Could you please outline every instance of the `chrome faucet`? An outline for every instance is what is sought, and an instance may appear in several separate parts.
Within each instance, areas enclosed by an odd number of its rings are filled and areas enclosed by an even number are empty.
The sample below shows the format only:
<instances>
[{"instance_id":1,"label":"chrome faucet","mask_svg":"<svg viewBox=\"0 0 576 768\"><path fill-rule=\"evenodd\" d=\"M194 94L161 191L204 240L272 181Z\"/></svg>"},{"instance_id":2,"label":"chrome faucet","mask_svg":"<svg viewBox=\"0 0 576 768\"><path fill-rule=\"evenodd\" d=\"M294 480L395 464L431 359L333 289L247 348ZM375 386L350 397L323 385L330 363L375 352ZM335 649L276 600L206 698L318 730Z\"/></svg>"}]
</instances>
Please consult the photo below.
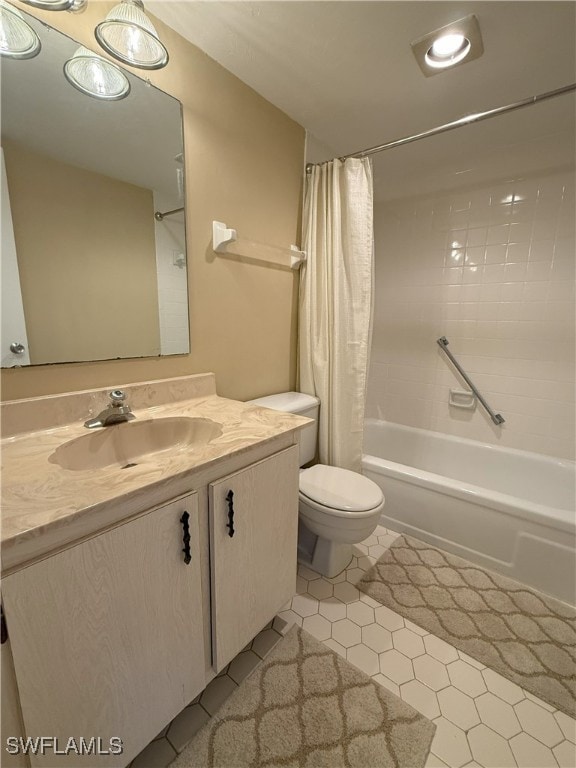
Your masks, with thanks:
<instances>
[{"instance_id":1,"label":"chrome faucet","mask_svg":"<svg viewBox=\"0 0 576 768\"><path fill-rule=\"evenodd\" d=\"M89 429L103 427L128 421L136 417L132 412L130 407L126 403L126 395L124 391L117 389L109 393L111 404L95 417L86 421L83 425Z\"/></svg>"}]
</instances>

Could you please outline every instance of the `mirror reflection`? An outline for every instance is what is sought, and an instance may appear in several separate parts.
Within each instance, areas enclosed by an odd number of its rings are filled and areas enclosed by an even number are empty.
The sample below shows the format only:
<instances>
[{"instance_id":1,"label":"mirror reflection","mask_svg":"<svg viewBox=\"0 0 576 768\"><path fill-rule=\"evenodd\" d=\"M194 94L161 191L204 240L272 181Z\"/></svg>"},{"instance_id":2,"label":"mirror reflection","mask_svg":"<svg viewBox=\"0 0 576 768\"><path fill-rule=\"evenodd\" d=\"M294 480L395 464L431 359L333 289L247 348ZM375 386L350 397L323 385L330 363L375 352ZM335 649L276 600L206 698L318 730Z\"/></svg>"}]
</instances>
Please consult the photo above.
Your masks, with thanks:
<instances>
[{"instance_id":1,"label":"mirror reflection","mask_svg":"<svg viewBox=\"0 0 576 768\"><path fill-rule=\"evenodd\" d=\"M179 354L189 352L186 250L184 215L184 168L181 103L137 77L122 70L129 83L129 92L119 100L100 100L71 85L64 75L64 65L78 53L79 44L27 14L22 14L41 40L41 50L33 59L2 59L1 82L2 207L1 212L1 363L3 367L37 364Z\"/></svg>"}]
</instances>

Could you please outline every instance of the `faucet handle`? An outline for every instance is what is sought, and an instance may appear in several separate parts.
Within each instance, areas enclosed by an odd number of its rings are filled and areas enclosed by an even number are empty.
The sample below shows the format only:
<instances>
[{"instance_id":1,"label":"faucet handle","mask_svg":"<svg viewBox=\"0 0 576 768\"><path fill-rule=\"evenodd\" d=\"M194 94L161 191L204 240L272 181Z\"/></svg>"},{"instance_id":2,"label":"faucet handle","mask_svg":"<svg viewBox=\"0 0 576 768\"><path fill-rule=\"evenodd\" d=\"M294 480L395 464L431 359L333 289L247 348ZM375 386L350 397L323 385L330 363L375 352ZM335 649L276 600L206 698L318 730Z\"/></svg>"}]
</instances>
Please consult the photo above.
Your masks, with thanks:
<instances>
[{"instance_id":1,"label":"faucet handle","mask_svg":"<svg viewBox=\"0 0 576 768\"><path fill-rule=\"evenodd\" d=\"M115 406L119 406L123 405L126 400L126 393L122 390L116 389L111 391L109 395L113 405Z\"/></svg>"}]
</instances>

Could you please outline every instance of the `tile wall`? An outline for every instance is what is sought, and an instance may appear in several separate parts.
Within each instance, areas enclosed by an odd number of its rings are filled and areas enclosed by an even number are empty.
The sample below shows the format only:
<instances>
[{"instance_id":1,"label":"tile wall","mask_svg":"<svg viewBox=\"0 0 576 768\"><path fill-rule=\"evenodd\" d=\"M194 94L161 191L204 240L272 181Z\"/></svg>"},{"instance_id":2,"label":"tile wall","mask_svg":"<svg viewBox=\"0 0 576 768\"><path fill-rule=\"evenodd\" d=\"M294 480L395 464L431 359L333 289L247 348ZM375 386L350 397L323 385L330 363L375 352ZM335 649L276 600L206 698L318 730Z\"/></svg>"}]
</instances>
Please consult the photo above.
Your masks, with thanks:
<instances>
[{"instance_id":1,"label":"tile wall","mask_svg":"<svg viewBox=\"0 0 576 768\"><path fill-rule=\"evenodd\" d=\"M187 273L184 252L175 250L171 250L160 257L157 254L158 282L158 298L159 302L161 354L182 354L189 351L189 336Z\"/></svg>"},{"instance_id":2,"label":"tile wall","mask_svg":"<svg viewBox=\"0 0 576 768\"><path fill-rule=\"evenodd\" d=\"M569 168L502 182L380 204L375 206L376 294L372 355L368 389L367 416L564 458L575 458L575 223L574 170ZM465 388L435 341L440 335L449 338L450 347L492 407L507 420L501 428L494 425L479 406L473 412L448 405L449 388Z\"/></svg>"},{"instance_id":3,"label":"tile wall","mask_svg":"<svg viewBox=\"0 0 576 768\"><path fill-rule=\"evenodd\" d=\"M186 259L186 240L184 218L182 214L177 214L160 222L155 222L156 256L161 355L188 353L189 348L188 287ZM155 192L154 197L154 211L163 211L172 210L181 206L184 201Z\"/></svg>"}]
</instances>

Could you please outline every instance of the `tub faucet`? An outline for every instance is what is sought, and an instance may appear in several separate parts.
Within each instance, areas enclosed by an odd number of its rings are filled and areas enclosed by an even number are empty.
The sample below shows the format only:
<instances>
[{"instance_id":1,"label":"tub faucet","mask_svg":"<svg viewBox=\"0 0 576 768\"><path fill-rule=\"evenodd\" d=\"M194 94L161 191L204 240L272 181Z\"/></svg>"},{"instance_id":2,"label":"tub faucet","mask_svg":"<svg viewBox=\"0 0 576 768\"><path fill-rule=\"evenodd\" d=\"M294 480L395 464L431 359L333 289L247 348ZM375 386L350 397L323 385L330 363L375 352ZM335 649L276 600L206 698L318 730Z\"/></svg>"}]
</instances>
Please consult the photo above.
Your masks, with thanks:
<instances>
[{"instance_id":1,"label":"tub faucet","mask_svg":"<svg viewBox=\"0 0 576 768\"><path fill-rule=\"evenodd\" d=\"M95 417L86 421L83 425L89 429L103 427L128 421L136 417L132 412L130 406L126 404L126 395L124 391L117 389L110 392L109 396L111 401L110 405Z\"/></svg>"}]
</instances>

